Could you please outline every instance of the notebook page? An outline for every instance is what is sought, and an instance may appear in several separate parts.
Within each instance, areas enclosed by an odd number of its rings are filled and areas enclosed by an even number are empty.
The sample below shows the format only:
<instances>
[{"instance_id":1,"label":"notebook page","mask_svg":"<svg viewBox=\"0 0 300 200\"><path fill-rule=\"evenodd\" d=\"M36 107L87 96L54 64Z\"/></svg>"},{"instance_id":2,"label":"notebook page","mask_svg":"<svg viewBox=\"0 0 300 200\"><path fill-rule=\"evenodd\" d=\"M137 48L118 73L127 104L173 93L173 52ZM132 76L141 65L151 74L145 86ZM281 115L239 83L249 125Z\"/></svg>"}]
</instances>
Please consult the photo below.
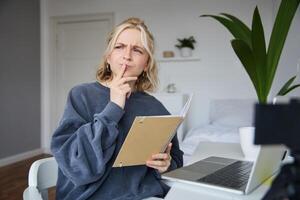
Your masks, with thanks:
<instances>
[{"instance_id":1,"label":"notebook page","mask_svg":"<svg viewBox=\"0 0 300 200\"><path fill-rule=\"evenodd\" d=\"M181 110L180 113L180 117L181 115L184 119L190 107L193 96L193 94L190 94L188 99L184 106Z\"/></svg>"}]
</instances>

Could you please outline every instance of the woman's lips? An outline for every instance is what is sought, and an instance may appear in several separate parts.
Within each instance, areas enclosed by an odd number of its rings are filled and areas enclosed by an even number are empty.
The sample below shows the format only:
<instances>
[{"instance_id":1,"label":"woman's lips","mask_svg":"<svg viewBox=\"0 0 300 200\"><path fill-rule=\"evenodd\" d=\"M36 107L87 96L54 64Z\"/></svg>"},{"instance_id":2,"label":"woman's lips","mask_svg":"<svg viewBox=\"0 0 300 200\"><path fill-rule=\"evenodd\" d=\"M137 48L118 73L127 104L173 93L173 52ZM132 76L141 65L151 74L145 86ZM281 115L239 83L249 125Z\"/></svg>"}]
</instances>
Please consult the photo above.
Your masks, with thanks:
<instances>
[{"instance_id":1,"label":"woman's lips","mask_svg":"<svg viewBox=\"0 0 300 200\"><path fill-rule=\"evenodd\" d=\"M127 64L123 64L120 66L125 66L125 71L129 68L127 67L131 67Z\"/></svg>"}]
</instances>

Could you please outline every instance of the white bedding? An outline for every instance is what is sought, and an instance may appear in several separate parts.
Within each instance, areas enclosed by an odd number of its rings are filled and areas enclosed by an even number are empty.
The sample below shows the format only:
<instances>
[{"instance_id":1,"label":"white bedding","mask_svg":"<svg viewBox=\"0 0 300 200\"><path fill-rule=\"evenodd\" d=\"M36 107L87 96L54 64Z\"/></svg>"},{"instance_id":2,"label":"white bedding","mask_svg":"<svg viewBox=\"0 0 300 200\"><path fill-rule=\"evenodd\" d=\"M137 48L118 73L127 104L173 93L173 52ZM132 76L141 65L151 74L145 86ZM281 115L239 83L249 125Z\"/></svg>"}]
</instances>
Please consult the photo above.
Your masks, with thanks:
<instances>
[{"instance_id":1,"label":"white bedding","mask_svg":"<svg viewBox=\"0 0 300 200\"><path fill-rule=\"evenodd\" d=\"M183 150L184 154L184 164L187 164L189 158L193 153L197 146L199 142L204 141L218 142L239 143L239 135L238 131L239 127L248 126L252 126L253 122L254 104L255 100L251 99L213 99L210 103L209 124L193 128L187 133L180 145L181 150Z\"/></svg>"},{"instance_id":2,"label":"white bedding","mask_svg":"<svg viewBox=\"0 0 300 200\"><path fill-rule=\"evenodd\" d=\"M218 142L239 143L239 140L238 127L230 126L218 125L214 125L210 124L208 125L201 126L199 127L193 128L188 132L183 141L180 145L181 150L184 152L184 165L188 163L189 158L193 153L197 146L199 142L204 141Z\"/></svg>"}]
</instances>

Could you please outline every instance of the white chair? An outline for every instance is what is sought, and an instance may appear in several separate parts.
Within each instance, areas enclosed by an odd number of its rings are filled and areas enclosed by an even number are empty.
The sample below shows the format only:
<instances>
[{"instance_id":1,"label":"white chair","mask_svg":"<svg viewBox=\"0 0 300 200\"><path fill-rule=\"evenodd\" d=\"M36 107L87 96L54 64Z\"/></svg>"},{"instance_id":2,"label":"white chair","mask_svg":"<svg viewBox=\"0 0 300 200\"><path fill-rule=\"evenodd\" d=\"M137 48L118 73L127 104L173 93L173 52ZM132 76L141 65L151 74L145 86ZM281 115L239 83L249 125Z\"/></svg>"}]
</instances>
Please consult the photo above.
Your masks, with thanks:
<instances>
[{"instance_id":1,"label":"white chair","mask_svg":"<svg viewBox=\"0 0 300 200\"><path fill-rule=\"evenodd\" d=\"M56 186L58 167L57 163L53 156L49 158L46 158L35 161L31 166L29 171L28 182L28 186L23 193L23 199L26 200L47 200L48 198L48 189L52 187Z\"/></svg>"},{"instance_id":2,"label":"white chair","mask_svg":"<svg viewBox=\"0 0 300 200\"><path fill-rule=\"evenodd\" d=\"M23 200L48 200L48 189L52 187L56 186L57 179L58 167L57 163L53 156L49 158L46 158L35 161L31 166L29 172L28 180L28 184L29 186L24 190L23 195ZM160 198L154 197L150 197L145 199L146 200L163 200Z\"/></svg>"}]
</instances>

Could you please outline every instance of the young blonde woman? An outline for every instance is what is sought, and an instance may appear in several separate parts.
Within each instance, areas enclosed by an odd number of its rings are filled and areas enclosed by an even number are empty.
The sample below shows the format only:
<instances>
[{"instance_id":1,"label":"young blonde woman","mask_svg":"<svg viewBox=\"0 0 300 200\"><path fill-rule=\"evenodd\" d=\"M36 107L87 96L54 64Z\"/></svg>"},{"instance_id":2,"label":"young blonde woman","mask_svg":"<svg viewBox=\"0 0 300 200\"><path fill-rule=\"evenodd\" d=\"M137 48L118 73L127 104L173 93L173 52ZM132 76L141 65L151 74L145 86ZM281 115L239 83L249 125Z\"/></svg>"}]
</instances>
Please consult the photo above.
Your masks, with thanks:
<instances>
[{"instance_id":1,"label":"young blonde woman","mask_svg":"<svg viewBox=\"0 0 300 200\"><path fill-rule=\"evenodd\" d=\"M155 154L145 165L117 168L112 168L113 163L135 117L139 115L168 115L169 113L161 103L146 92L154 90L157 85L157 66L153 57L154 47L153 37L142 20L135 18L129 18L117 26L109 36L107 48L104 54L102 63L97 72L97 82L84 84L74 87L69 93L65 110L60 123L52 138L51 149L58 163L59 167L57 187L57 199L85 199L110 200L114 199L123 200L136 200L154 196L163 197L169 188L160 180L160 174L182 166L182 151L180 151L176 136L169 145L165 153Z\"/></svg>"}]
</instances>

